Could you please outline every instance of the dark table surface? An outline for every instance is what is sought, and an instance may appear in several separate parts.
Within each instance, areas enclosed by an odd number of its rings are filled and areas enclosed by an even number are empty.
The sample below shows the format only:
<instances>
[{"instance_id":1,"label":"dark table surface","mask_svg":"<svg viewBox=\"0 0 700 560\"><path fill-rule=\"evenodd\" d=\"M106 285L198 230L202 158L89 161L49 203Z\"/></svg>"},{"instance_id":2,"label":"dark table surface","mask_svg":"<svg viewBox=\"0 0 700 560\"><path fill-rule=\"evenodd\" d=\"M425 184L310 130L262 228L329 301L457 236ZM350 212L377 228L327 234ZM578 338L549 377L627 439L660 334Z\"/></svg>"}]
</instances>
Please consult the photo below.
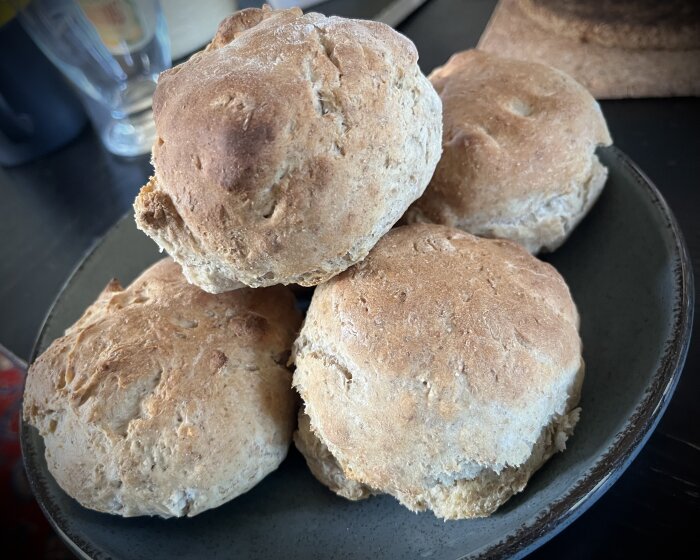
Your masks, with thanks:
<instances>
[{"instance_id":1,"label":"dark table surface","mask_svg":"<svg viewBox=\"0 0 700 560\"><path fill-rule=\"evenodd\" d=\"M74 141L55 153L27 165L0 170L0 343L25 360L29 358L33 341L55 296L86 250L126 212L151 170L148 156L127 160L106 154L89 128ZM644 449L617 483L577 521L530 556L534 558L653 557L669 554L669 547L689 555L700 547L700 421L697 414L700 395L700 347L696 328L681 381L665 415ZM700 269L700 98L606 101L601 103L616 145L632 157L658 187L678 219L690 251L697 278ZM430 0L398 28L418 45L421 66L426 73L457 51L475 46L495 4L492 0ZM319 5L318 12L370 18L384 2L337 0Z\"/></svg>"}]
</instances>

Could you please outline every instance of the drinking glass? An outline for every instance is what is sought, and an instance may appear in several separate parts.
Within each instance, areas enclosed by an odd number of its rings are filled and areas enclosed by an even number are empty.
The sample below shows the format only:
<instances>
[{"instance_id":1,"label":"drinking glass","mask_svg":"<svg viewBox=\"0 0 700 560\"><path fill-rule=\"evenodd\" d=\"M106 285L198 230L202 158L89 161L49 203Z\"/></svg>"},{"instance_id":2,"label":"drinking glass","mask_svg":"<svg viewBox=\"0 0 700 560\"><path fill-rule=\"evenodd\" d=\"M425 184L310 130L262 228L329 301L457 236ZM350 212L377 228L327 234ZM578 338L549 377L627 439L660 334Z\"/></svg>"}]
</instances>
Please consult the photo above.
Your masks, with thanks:
<instances>
[{"instance_id":1,"label":"drinking glass","mask_svg":"<svg viewBox=\"0 0 700 560\"><path fill-rule=\"evenodd\" d=\"M106 148L113 153L125 156L135 156L149 151L155 135L151 106L158 75L171 65L169 42L166 23L158 0L33 0L29 2L16 0L20 21L35 42L46 55L78 89L91 120Z\"/></svg>"}]
</instances>

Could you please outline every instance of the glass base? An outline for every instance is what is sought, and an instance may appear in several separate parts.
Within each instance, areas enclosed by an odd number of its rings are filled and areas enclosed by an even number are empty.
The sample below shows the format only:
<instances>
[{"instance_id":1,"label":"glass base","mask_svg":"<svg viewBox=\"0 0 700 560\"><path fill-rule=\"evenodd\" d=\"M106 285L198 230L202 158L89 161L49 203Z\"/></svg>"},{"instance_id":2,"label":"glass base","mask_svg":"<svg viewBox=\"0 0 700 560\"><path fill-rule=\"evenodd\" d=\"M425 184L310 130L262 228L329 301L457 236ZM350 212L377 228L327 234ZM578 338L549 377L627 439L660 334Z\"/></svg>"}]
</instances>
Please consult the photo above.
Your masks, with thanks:
<instances>
[{"instance_id":1,"label":"glass base","mask_svg":"<svg viewBox=\"0 0 700 560\"><path fill-rule=\"evenodd\" d=\"M101 139L107 150L117 155L124 156L136 156L150 152L156 133L155 123L153 119L152 110L148 109L137 114L118 120L111 120L101 131Z\"/></svg>"}]
</instances>

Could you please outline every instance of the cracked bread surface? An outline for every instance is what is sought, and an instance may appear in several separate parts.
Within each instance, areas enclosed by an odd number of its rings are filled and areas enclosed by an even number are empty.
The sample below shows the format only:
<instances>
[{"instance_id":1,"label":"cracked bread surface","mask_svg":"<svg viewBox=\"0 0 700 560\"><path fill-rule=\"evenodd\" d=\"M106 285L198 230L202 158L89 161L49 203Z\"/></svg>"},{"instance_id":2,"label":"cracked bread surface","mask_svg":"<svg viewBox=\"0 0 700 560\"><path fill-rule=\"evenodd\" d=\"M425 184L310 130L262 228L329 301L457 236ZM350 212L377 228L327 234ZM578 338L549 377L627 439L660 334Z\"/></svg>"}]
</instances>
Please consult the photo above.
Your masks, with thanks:
<instances>
[{"instance_id":1,"label":"cracked bread surface","mask_svg":"<svg viewBox=\"0 0 700 560\"><path fill-rule=\"evenodd\" d=\"M598 199L607 178L607 171L595 154L596 147L610 145L612 141L599 105L587 91L571 77L547 65L505 58L475 50L454 54L445 65L433 71L429 77L443 101L443 154L430 183L423 196L406 212L406 222L433 222L460 228L476 235L509 239L521 243L529 252L552 251L561 245Z\"/></svg>"},{"instance_id":2,"label":"cracked bread surface","mask_svg":"<svg viewBox=\"0 0 700 560\"><path fill-rule=\"evenodd\" d=\"M218 295L208 294L186 282L178 266L168 257L148 269L125 290L114 279L64 336L54 341L29 369L22 408L25 420L37 428L44 439L47 467L62 488L87 508L120 515L193 516L246 492L281 463L286 455L295 421L296 402L286 361L301 320L291 291L280 286L258 290L244 289Z\"/></svg>"},{"instance_id":3,"label":"cracked bread surface","mask_svg":"<svg viewBox=\"0 0 700 560\"><path fill-rule=\"evenodd\" d=\"M381 23L302 13L299 9L278 10L246 9L223 21L209 48L160 76L153 105L157 136L153 149L154 175L134 203L136 224L182 265L186 278L213 294L246 285L256 287L277 284L317 285L362 259L382 235L388 231L427 186L441 152L441 100L417 65L417 50L409 40Z\"/></svg>"},{"instance_id":4,"label":"cracked bread surface","mask_svg":"<svg viewBox=\"0 0 700 560\"><path fill-rule=\"evenodd\" d=\"M578 418L577 405L584 373L578 313L565 282L552 266L538 260L514 242L479 238L454 228L427 223L394 228L375 246L366 259L316 289L292 355L296 367L293 382L303 400L308 422L300 422L295 442L319 480L338 493L355 500L376 492L391 494L413 511L430 509L443 519L486 516L524 487L530 475L554 453L562 449Z\"/></svg>"}]
</instances>

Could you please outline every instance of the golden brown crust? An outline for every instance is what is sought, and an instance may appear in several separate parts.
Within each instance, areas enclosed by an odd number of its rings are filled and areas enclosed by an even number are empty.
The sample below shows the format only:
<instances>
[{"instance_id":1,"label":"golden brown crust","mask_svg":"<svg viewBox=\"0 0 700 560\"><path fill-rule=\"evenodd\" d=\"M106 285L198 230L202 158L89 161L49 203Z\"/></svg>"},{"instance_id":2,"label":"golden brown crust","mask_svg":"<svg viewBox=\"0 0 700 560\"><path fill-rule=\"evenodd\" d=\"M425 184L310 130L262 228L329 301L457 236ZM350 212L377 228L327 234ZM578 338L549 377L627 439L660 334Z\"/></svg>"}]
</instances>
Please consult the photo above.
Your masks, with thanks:
<instances>
[{"instance_id":1,"label":"golden brown crust","mask_svg":"<svg viewBox=\"0 0 700 560\"><path fill-rule=\"evenodd\" d=\"M441 131L440 100L417 66L417 53L411 41L379 23L302 14L297 10L247 11L224 21L210 48L162 74L152 102L158 137L153 149L155 177L134 203L137 225L182 264L187 278L209 292L222 292L244 284L256 287L281 283L318 284L361 259L425 188L439 157ZM156 212L154 199L164 206L167 198L177 214L163 223L147 219Z\"/></svg>"},{"instance_id":2,"label":"golden brown crust","mask_svg":"<svg viewBox=\"0 0 700 560\"><path fill-rule=\"evenodd\" d=\"M445 66L435 69L430 77L443 102L443 154L427 190L405 215L408 222L423 221L446 224L483 236L507 238L521 243L531 252L554 249L562 243L595 201L603 186L607 173L594 155L595 146L611 144L605 121L595 100L574 80L552 68L539 64L506 59L474 50L454 54Z\"/></svg>"},{"instance_id":3,"label":"golden brown crust","mask_svg":"<svg viewBox=\"0 0 700 560\"><path fill-rule=\"evenodd\" d=\"M284 365L301 319L292 295L286 288L246 289L213 296L187 283L176 264L165 258L146 271L125 290L113 280L78 320L38 358L29 371L24 399L24 417L45 437L47 466L63 489L88 508L123 515L192 516L243 493L276 468L286 454L294 424L295 398L289 387L291 375Z\"/></svg>"},{"instance_id":4,"label":"golden brown crust","mask_svg":"<svg viewBox=\"0 0 700 560\"><path fill-rule=\"evenodd\" d=\"M551 266L532 257L519 246L508 241L482 239L446 226L420 224L394 229L381 240L365 260L316 289L302 330L294 348L294 384L301 395L314 432L334 457L348 479L391 494L412 509L440 509L427 498L431 488L464 479L471 480L488 468L497 473L526 464L543 429L558 415L568 414L578 394L582 364L577 311L564 281Z\"/></svg>"}]
</instances>

